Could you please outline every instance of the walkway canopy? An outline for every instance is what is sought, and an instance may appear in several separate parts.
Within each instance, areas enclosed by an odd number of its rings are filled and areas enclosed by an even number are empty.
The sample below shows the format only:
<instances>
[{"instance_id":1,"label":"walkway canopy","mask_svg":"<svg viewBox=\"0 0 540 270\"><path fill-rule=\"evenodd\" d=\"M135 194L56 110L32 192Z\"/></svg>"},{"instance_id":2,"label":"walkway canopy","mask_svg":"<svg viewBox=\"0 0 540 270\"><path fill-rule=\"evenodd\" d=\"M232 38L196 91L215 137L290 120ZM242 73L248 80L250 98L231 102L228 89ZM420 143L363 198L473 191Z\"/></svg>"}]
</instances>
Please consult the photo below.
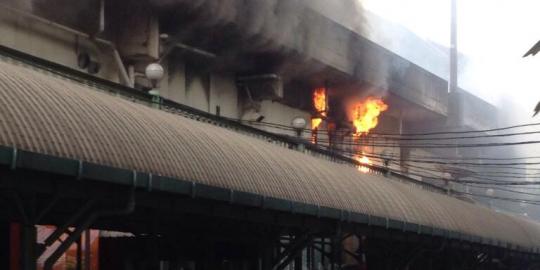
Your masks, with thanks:
<instances>
[{"instance_id":1,"label":"walkway canopy","mask_svg":"<svg viewBox=\"0 0 540 270\"><path fill-rule=\"evenodd\" d=\"M359 173L354 167L332 162L278 146L250 136L162 111L96 90L82 84L9 63L0 62L0 146L12 149L140 172L160 177L231 191L230 198L235 194L257 194L269 208L280 208L271 202L284 201L298 206L295 212L349 220L354 222L394 228L500 246L519 248L537 252L540 245L540 225L527 219L497 212L441 194L424 190L377 175ZM292 210L283 206L280 210Z\"/></svg>"}]
</instances>

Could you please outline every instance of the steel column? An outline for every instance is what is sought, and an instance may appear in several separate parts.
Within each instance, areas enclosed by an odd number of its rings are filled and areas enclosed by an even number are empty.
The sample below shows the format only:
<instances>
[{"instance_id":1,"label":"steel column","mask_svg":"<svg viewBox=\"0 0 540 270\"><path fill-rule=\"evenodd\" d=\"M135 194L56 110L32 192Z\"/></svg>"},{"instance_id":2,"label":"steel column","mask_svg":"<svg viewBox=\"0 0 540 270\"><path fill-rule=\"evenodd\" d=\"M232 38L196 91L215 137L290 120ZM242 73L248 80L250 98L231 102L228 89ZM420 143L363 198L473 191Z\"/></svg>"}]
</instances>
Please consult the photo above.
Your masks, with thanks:
<instances>
[{"instance_id":1,"label":"steel column","mask_svg":"<svg viewBox=\"0 0 540 270\"><path fill-rule=\"evenodd\" d=\"M85 249L84 262L84 270L90 270L91 264L91 230L89 229L85 231L85 235L84 239L85 239L84 243Z\"/></svg>"},{"instance_id":2,"label":"steel column","mask_svg":"<svg viewBox=\"0 0 540 270\"><path fill-rule=\"evenodd\" d=\"M21 244L20 248L21 260L21 270L36 270L37 268L36 244L37 240L37 231L35 226L30 224L20 224L20 234Z\"/></svg>"}]
</instances>

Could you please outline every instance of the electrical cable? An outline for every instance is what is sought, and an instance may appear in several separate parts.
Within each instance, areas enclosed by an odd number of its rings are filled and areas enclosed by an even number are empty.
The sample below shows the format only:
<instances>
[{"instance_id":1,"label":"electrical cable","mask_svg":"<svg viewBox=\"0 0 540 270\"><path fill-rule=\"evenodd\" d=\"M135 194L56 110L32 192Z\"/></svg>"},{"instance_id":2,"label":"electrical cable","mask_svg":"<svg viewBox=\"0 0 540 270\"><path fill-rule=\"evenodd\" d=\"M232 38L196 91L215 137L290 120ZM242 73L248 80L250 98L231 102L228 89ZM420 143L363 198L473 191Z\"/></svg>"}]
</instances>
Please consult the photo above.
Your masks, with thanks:
<instances>
[{"instance_id":1,"label":"electrical cable","mask_svg":"<svg viewBox=\"0 0 540 270\"><path fill-rule=\"evenodd\" d=\"M506 142L477 143L461 144L463 143L445 144L428 143L420 144L399 144L399 148L466 148L489 147L514 146L519 145L540 144L540 141L532 140L528 141ZM385 143L369 143L368 141L367 145L371 146L378 147L396 147L396 145ZM360 146L366 145L366 144L357 143L353 142L352 143L346 142L339 143L334 143L337 145ZM452 138L436 138L439 140L452 140ZM317 140L320 142L328 142L328 140ZM487 136L480 136L476 138L484 138ZM506 136L510 136L513 134L503 134Z\"/></svg>"},{"instance_id":2,"label":"electrical cable","mask_svg":"<svg viewBox=\"0 0 540 270\"><path fill-rule=\"evenodd\" d=\"M460 134L481 133L499 131L507 130L526 127L540 126L540 123L532 123L528 124L524 124L498 128L479 130L454 131L444 131L417 133L389 133L369 132L373 135L396 136L422 136L435 135L456 134ZM232 118L228 118L229 120L243 122L258 125L266 125L278 127L281 127L292 130L297 130L290 126L276 123L251 121ZM325 131L329 131L326 129L318 129L319 132ZM305 131L311 131L311 129L302 129Z\"/></svg>"},{"instance_id":3,"label":"electrical cable","mask_svg":"<svg viewBox=\"0 0 540 270\"><path fill-rule=\"evenodd\" d=\"M433 140L479 139L501 137L517 136L539 134L538 131L526 132L472 136L427 138L378 137L374 136L367 137L370 140L398 140L402 141L413 140L424 141ZM524 141L520 142L490 143L462 144L425 144L397 145L398 147L417 148L450 148L473 147L492 147L518 145L535 144L540 143L540 141ZM507 181L495 180L484 178L480 179L491 182L479 181L468 181L439 178L434 173L442 173L439 171L426 172L432 175L430 176L415 174L420 177L435 178L440 181L456 182L460 184L469 185L473 184L480 185L502 185L506 186L523 185L538 185L540 182ZM522 162L500 163L486 163L460 162L455 161L447 162L443 162L439 160L451 159L445 157L441 157L436 160L417 159L404 161L411 162L431 164L450 165L487 166L504 166L527 165L540 165L540 162ZM444 135L442 134L459 134L480 133L498 131L531 126L540 126L540 123L533 124L519 125L501 128L484 130L464 131L442 132L414 133L403 134L381 133L372 133L372 135L411 136ZM540 204L540 201L525 200L512 198L507 198L466 192L452 191L457 193L493 199L532 204ZM280 129L292 131L296 129L286 126L277 124L254 122L260 124ZM499 159L495 158L483 159L486 160L523 160L540 157L533 157L529 158L503 158ZM392 145L377 143L373 143L368 146L387 147L396 147L396 145ZM536 194L510 190L497 187L499 189L521 194L534 195L540 195ZM480 158L465 158L468 160L483 160ZM372 158L384 159L382 157L371 155ZM393 172L397 172L404 173L404 172L392 169ZM492 176L495 177L503 177L501 176ZM346 145L342 142L341 145Z\"/></svg>"},{"instance_id":4,"label":"electrical cable","mask_svg":"<svg viewBox=\"0 0 540 270\"><path fill-rule=\"evenodd\" d=\"M520 191L514 190L509 189L495 186L494 187L490 187L495 190L499 190L501 191L514 193L526 195L536 196L540 196L540 193L532 193ZM474 185L467 184L466 186L478 188L483 188L485 189L487 187L483 187Z\"/></svg>"},{"instance_id":5,"label":"electrical cable","mask_svg":"<svg viewBox=\"0 0 540 270\"><path fill-rule=\"evenodd\" d=\"M501 178L506 177L504 178L529 179L539 179L539 177L535 177L535 176L539 176L539 174L517 173L496 171L484 172L473 171L474 175L475 176L479 176L494 177ZM388 158L384 156L371 154L362 154L366 157L375 159L385 161L383 160L388 160ZM421 163L414 160L406 159L404 160L396 160L398 161L410 162L417 163ZM468 170L472 170L469 168L459 168L458 166L458 169ZM416 166L419 168L427 169L431 169L429 168ZM395 160L396 159L389 159L391 160Z\"/></svg>"},{"instance_id":6,"label":"electrical cable","mask_svg":"<svg viewBox=\"0 0 540 270\"><path fill-rule=\"evenodd\" d=\"M488 179L481 179L485 181L469 180L459 180L455 179L443 178L437 175L427 175L419 173L413 173L405 171L388 168L392 172L403 174L409 174L420 177L434 179L442 181L453 182L463 184L487 184L509 186L519 186L540 185L540 181L507 181ZM433 173L440 173L442 172L436 171L430 171ZM398 165L398 163L394 163ZM361 166L361 164L358 165Z\"/></svg>"},{"instance_id":7,"label":"electrical cable","mask_svg":"<svg viewBox=\"0 0 540 270\"><path fill-rule=\"evenodd\" d=\"M540 165L540 162L523 162L501 163L484 163L462 162L452 162L432 160L424 160L408 159L404 160L399 158L397 161L405 161L412 162L429 164L450 165L461 165L473 167L484 166L510 166L523 165L527 166L534 165ZM397 160L381 155L365 154L365 156L369 157L385 159L392 160ZM337 150L342 153L357 154L359 151L347 150ZM523 168L525 170L529 168Z\"/></svg>"},{"instance_id":8,"label":"electrical cable","mask_svg":"<svg viewBox=\"0 0 540 270\"><path fill-rule=\"evenodd\" d=\"M524 203L529 204L540 205L540 201L531 200L515 198L502 197L498 196L493 196L487 195L468 192L457 191L455 190L451 190L451 193L456 194L469 195L477 197L481 197L486 198L500 200L519 203ZM458 183L466 185L468 184L461 181L459 181L456 183ZM413 173L412 175L423 177L422 176L421 174L415 174ZM457 181L449 180L449 182L455 182ZM444 181L445 180L439 179L436 180L440 180ZM445 187L440 187L443 188Z\"/></svg>"}]
</instances>

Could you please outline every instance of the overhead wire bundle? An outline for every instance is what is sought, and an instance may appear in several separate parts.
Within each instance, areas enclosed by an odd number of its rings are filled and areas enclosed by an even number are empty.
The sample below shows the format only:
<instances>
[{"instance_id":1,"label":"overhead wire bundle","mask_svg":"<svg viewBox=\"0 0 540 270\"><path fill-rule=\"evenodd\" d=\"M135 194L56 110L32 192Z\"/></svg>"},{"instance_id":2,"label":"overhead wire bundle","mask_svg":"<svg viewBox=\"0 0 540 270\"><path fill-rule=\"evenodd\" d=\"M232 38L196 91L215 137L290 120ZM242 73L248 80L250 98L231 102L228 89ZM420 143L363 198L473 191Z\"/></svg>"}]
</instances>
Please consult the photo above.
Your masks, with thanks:
<instances>
[{"instance_id":1,"label":"overhead wire bundle","mask_svg":"<svg viewBox=\"0 0 540 270\"><path fill-rule=\"evenodd\" d=\"M444 182L453 182L465 186L477 188L489 188L513 194L532 196L540 196L540 193L527 192L523 190L540 190L540 167L534 168L540 164L540 156L520 157L464 156L463 157L418 155L411 154L405 157L394 154L387 154L364 153L364 155L382 164L385 160L389 161L391 171ZM329 140L319 138L318 143L320 148L345 156L352 158L357 154L353 147L365 146L374 147L423 149L485 148L540 144L540 140L496 141L483 142L484 140L493 139L520 138L520 137L540 134L540 130L498 133L498 132L524 128L539 127L540 123L534 123L482 130L445 131L414 133L384 133L370 132L360 141L351 139L341 142L332 141L332 147L328 147ZM468 192L454 191L454 193L527 204L540 204L540 200L536 200L495 196ZM460 178L444 177L444 171L428 166L432 165L453 166L459 169L471 171L471 175ZM297 131L297 129L284 125L265 122L241 121L247 124L287 132ZM407 171L399 168L401 163L406 163ZM302 131L309 134L311 129L303 129ZM318 132L328 131L319 128ZM520 190L513 189L518 186Z\"/></svg>"}]
</instances>

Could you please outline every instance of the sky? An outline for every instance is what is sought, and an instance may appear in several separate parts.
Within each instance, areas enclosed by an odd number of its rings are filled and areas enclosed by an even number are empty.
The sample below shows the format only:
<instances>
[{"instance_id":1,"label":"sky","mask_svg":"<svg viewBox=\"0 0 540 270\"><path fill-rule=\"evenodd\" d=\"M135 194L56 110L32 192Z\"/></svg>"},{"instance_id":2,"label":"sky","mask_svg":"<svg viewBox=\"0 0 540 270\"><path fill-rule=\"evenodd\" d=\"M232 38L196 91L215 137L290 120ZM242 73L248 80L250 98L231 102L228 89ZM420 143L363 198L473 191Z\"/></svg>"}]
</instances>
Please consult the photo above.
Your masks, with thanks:
<instances>
[{"instance_id":1,"label":"sky","mask_svg":"<svg viewBox=\"0 0 540 270\"><path fill-rule=\"evenodd\" d=\"M523 54L540 39L540 0L457 0L458 9L458 50L470 59L460 72L460 85L470 91L495 105L516 107L521 111L516 116L515 122L523 123L531 121L532 110L540 98L540 55L533 57L522 58ZM424 39L448 46L449 42L450 8L450 0L361 0L363 7L388 20L402 25Z\"/></svg>"}]
</instances>

